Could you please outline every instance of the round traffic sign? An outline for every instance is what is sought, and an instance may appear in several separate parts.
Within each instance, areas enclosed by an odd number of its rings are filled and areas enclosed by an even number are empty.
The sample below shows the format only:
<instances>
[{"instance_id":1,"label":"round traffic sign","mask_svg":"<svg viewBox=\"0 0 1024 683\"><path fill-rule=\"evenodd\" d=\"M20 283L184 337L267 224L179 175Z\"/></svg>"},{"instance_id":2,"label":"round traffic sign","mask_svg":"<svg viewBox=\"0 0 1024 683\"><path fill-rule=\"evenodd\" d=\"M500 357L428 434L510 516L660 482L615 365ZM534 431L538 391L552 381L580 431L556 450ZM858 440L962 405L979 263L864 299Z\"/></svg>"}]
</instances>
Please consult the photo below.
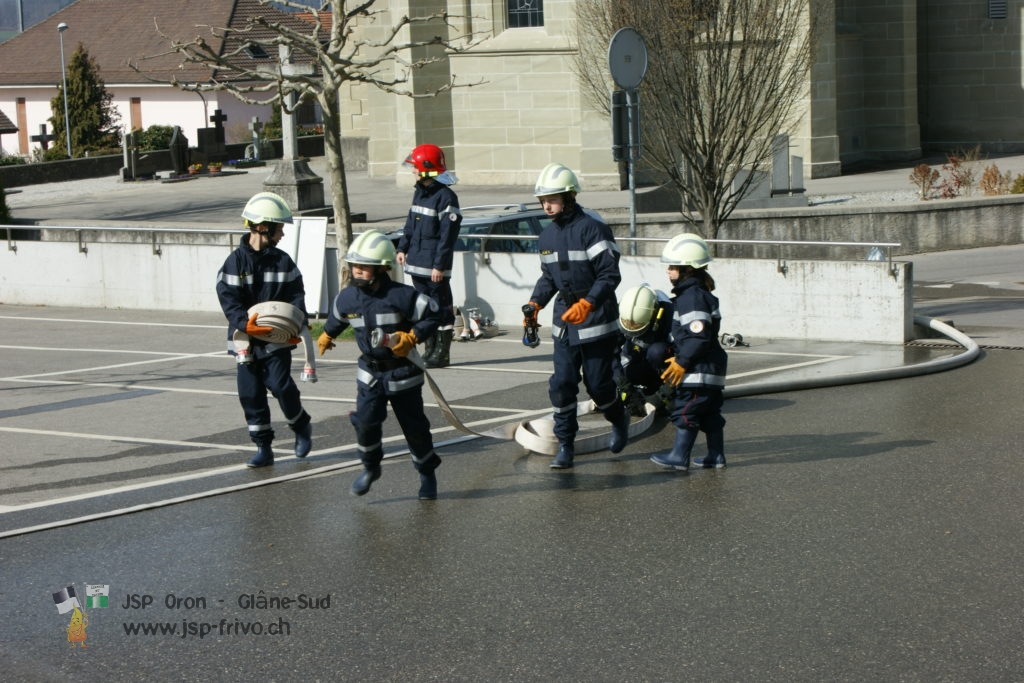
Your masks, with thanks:
<instances>
[{"instance_id":1,"label":"round traffic sign","mask_svg":"<svg viewBox=\"0 0 1024 683\"><path fill-rule=\"evenodd\" d=\"M615 83L624 90L632 90L638 87L646 72L648 64L646 46L642 37L635 29L627 27L618 30L610 40L608 54L610 72Z\"/></svg>"}]
</instances>

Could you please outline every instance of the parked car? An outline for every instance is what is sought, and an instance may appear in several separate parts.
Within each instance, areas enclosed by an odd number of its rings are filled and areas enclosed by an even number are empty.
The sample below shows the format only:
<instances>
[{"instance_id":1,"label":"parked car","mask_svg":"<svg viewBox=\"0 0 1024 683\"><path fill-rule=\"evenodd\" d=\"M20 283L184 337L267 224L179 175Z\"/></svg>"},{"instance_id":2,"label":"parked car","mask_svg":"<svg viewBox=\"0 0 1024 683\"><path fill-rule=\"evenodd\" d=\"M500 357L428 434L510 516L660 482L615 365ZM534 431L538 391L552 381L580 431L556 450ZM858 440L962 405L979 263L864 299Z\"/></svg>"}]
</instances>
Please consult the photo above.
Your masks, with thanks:
<instances>
[{"instance_id":1,"label":"parked car","mask_svg":"<svg viewBox=\"0 0 1024 683\"><path fill-rule=\"evenodd\" d=\"M460 228L460 234L455 246L455 251L471 251L523 253L534 253L538 252L537 237L551 220L540 207L528 207L524 204L498 204L466 207L462 209L463 218ZM396 245L402 234L400 229L387 234ZM586 210L588 214L599 220L604 220L594 211Z\"/></svg>"}]
</instances>

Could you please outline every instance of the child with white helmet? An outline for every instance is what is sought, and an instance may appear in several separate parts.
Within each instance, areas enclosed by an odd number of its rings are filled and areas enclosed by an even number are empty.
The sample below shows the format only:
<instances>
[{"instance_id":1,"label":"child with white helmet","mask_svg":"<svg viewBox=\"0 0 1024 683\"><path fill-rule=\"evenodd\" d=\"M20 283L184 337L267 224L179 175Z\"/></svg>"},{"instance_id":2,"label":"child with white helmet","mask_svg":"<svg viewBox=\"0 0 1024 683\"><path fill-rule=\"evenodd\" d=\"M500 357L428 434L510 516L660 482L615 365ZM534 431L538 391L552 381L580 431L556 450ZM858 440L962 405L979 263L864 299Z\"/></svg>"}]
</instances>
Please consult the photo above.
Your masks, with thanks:
<instances>
[{"instance_id":1,"label":"child with white helmet","mask_svg":"<svg viewBox=\"0 0 1024 683\"><path fill-rule=\"evenodd\" d=\"M437 498L436 469L442 461L434 450L429 421L425 414L422 393L425 373L407 357L416 344L434 335L440 322L440 308L434 300L410 286L393 281L388 274L397 254L390 240L380 231L370 230L360 235L353 241L345 258L352 275L349 285L339 292L333 303L318 344L321 355L334 346L333 340L347 327L354 328L356 345L361 353L358 363L356 408L348 417L355 428L359 453L364 469L352 484L351 493L362 497L382 474L381 463L383 458L382 425L387 416L387 403L391 406L408 444L413 463L420 477L419 500L432 500ZM394 343L386 345L375 344L374 331L387 334Z\"/></svg>"},{"instance_id":2,"label":"child with white helmet","mask_svg":"<svg viewBox=\"0 0 1024 683\"><path fill-rule=\"evenodd\" d=\"M664 412L665 390L674 388L665 386L660 378L664 362L672 353L670 336L674 304L669 295L646 284L627 289L620 298L618 326L622 334L621 350L613 372L620 398L632 415L640 417L646 414L645 404L650 394L659 411Z\"/></svg>"},{"instance_id":3,"label":"child with white helmet","mask_svg":"<svg viewBox=\"0 0 1024 683\"><path fill-rule=\"evenodd\" d=\"M277 398L288 424L295 434L294 454L301 459L311 451L311 418L302 407L299 389L290 374L292 362L291 351L301 339L297 337L280 342L260 340L274 329L258 323L256 314L250 314L249 309L259 303L278 301L290 304L305 316L304 286L302 276L291 257L276 247L284 235L284 225L292 223L292 215L286 201L272 192L260 192L249 199L242 213L247 232L218 273L216 289L221 307L229 323L228 336L228 352L236 356L238 394L248 426L249 436L257 447L257 453L246 464L255 468L273 465L274 455L271 444L274 438L267 395L268 391ZM237 331L249 337L243 348L236 348L234 340Z\"/></svg>"},{"instance_id":4,"label":"child with white helmet","mask_svg":"<svg viewBox=\"0 0 1024 683\"><path fill-rule=\"evenodd\" d=\"M718 299L711 293L715 283L705 268L712 260L706 241L696 234L684 233L671 239L665 247L661 259L666 266L675 302L671 331L674 355L666 360L661 379L675 389L668 416L676 428L674 446L668 454L651 456L651 460L663 468L684 471L690 467L692 449L698 432L705 432L708 451L706 456L693 460L694 464L706 468L724 468L726 464L724 449L723 391L727 369L727 356L719 341L721 318Z\"/></svg>"}]
</instances>

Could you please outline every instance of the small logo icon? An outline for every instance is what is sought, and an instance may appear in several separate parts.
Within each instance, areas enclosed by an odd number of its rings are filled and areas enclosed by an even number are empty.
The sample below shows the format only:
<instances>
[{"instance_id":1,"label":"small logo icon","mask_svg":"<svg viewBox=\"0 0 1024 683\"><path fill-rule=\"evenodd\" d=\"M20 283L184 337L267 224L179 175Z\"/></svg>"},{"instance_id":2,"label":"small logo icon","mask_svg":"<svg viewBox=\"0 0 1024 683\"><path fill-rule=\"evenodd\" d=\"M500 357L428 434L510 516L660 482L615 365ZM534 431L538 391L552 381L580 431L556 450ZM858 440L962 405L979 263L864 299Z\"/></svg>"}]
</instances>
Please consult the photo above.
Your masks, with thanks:
<instances>
[{"instance_id":1,"label":"small logo icon","mask_svg":"<svg viewBox=\"0 0 1024 683\"><path fill-rule=\"evenodd\" d=\"M72 614L69 626L65 629L70 647L74 649L77 643L82 649L88 647L85 642L87 637L86 630L88 623L88 617L82 610L74 586L68 586L52 595L54 602L60 614L66 614L69 610Z\"/></svg>"},{"instance_id":2,"label":"small logo icon","mask_svg":"<svg viewBox=\"0 0 1024 683\"><path fill-rule=\"evenodd\" d=\"M77 645L81 648L88 648L86 641L87 637L86 630L89 624L89 619L86 609L107 608L109 597L109 585L105 584L90 585L85 585L85 607L80 601L74 585L67 586L63 589L51 595L59 614L71 613L70 623L64 630L66 634L67 641L72 649Z\"/></svg>"}]
</instances>

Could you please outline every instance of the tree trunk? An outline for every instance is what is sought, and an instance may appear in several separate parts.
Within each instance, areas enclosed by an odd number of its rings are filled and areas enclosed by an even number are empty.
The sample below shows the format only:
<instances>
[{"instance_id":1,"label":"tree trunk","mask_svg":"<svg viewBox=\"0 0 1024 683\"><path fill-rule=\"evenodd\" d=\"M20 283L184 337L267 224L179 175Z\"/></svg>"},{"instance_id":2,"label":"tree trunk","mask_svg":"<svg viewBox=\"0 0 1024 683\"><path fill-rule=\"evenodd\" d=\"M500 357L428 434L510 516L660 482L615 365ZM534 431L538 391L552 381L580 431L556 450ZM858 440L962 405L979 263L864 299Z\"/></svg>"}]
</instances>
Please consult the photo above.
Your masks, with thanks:
<instances>
[{"instance_id":1,"label":"tree trunk","mask_svg":"<svg viewBox=\"0 0 1024 683\"><path fill-rule=\"evenodd\" d=\"M325 149L328 165L328 172L331 185L339 276L345 281L345 259L353 234L342 145L341 120L337 89L329 86L325 80L323 92L318 97L323 112Z\"/></svg>"}]
</instances>

